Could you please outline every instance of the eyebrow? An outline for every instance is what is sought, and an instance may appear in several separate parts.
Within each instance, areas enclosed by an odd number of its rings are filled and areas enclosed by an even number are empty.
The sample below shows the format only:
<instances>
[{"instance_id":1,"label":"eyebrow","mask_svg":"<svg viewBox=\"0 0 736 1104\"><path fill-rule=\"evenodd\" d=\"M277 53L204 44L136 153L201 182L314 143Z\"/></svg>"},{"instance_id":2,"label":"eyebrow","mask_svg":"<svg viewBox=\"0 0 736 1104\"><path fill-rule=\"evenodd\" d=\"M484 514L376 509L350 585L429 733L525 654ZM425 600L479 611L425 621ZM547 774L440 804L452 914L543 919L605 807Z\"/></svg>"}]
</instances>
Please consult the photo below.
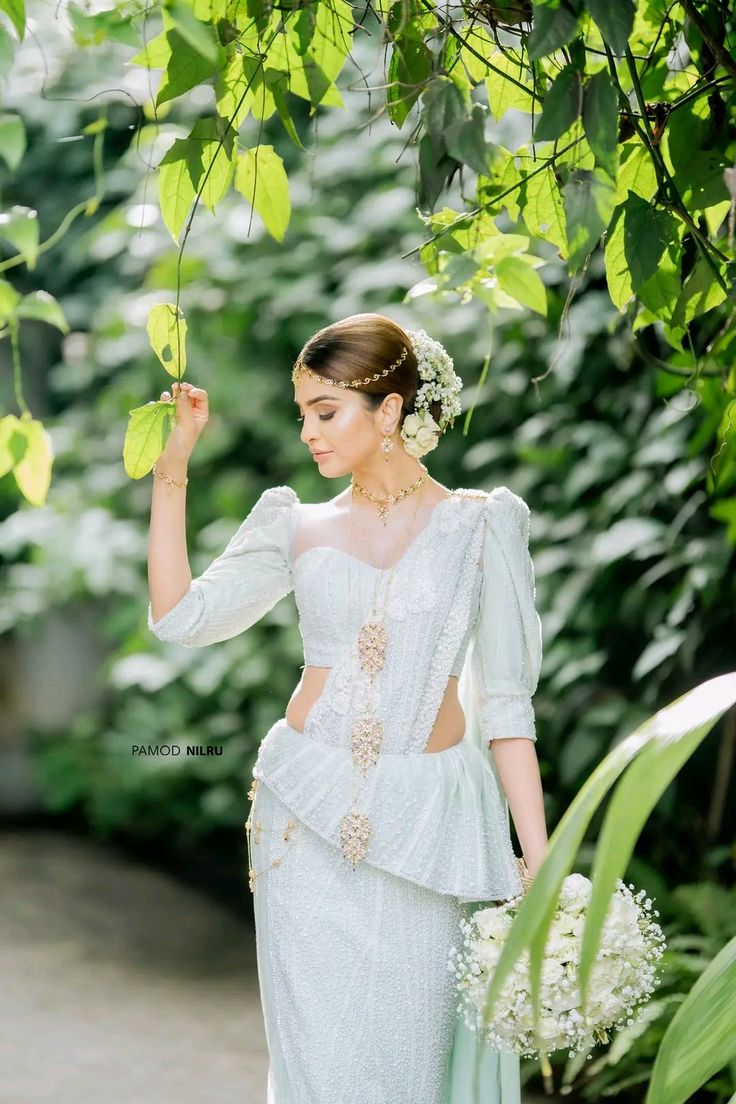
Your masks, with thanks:
<instances>
[{"instance_id":1,"label":"eyebrow","mask_svg":"<svg viewBox=\"0 0 736 1104\"><path fill-rule=\"evenodd\" d=\"M321 395L307 401L306 405L311 406L321 401L340 401L339 397L332 395ZM296 399L293 400L298 407L300 405Z\"/></svg>"}]
</instances>

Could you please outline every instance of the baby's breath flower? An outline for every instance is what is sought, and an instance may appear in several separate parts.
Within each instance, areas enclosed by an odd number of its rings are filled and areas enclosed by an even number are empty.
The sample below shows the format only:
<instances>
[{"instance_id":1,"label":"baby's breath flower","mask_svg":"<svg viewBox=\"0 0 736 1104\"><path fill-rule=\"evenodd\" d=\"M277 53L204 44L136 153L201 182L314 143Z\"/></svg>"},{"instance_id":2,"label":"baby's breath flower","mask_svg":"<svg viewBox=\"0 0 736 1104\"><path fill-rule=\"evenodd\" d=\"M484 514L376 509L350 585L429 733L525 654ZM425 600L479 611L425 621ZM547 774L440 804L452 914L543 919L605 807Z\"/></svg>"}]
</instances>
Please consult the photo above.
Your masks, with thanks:
<instances>
[{"instance_id":1,"label":"baby's breath flower","mask_svg":"<svg viewBox=\"0 0 736 1104\"><path fill-rule=\"evenodd\" d=\"M404 419L401 434L405 449L411 456L420 457L436 447L440 435L448 425L452 426L455 418L461 411L459 395L463 385L461 378L454 372L454 362L441 343L431 338L424 329L407 332L417 360L419 377L422 382L417 391L413 412ZM432 418L428 408L434 403L439 403L441 408L439 423Z\"/></svg>"}]
</instances>

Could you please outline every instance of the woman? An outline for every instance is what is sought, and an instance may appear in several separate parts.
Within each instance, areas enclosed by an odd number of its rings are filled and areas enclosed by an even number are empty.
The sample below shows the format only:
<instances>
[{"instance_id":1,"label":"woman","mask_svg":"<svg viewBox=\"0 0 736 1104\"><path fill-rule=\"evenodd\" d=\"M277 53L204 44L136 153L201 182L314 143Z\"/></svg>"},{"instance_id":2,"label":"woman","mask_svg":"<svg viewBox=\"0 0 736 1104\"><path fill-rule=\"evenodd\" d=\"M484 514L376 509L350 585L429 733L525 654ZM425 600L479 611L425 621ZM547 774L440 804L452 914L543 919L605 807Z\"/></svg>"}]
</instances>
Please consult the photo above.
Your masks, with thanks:
<instances>
[{"instance_id":1,"label":"woman","mask_svg":"<svg viewBox=\"0 0 736 1104\"><path fill-rule=\"evenodd\" d=\"M515 897L528 885L512 851L501 780L531 877L540 866L547 843L532 701L543 655L525 502L507 489L450 491L429 476L421 459L459 412L460 381L445 350L422 331L409 333L381 314L359 314L323 328L305 344L291 373L303 440L327 480L350 476L350 485L326 503L302 504L288 485L265 490L226 548L198 579L191 580L186 553L184 492L188 459L208 417L207 393L184 382L176 392L177 424L156 467L149 551L149 627L159 638L195 648L224 640L248 628L293 589L305 651L305 669L284 713L262 740L254 770L248 837L261 995L269 1051L268 1104L471 1104L472 1061L481 1060L478 1100L486 1104L519 1104L519 1059L490 1051L461 1024L448 954L460 941L460 920L470 905Z\"/></svg>"}]
</instances>

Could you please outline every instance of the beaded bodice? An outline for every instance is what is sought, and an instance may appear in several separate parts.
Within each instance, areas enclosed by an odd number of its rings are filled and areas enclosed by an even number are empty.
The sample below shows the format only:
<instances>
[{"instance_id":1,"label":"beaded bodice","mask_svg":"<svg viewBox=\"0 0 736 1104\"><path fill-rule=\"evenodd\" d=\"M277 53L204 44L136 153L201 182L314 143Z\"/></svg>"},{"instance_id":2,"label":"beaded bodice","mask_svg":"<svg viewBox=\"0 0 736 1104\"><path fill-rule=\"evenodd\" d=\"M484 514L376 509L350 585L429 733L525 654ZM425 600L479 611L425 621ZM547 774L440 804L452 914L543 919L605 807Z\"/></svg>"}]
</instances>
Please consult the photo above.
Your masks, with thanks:
<instances>
[{"instance_id":1,"label":"beaded bodice","mask_svg":"<svg viewBox=\"0 0 736 1104\"><path fill-rule=\"evenodd\" d=\"M308 713L302 733L280 718L261 741L253 775L274 791L299 820L344 853L342 828L355 775L350 723L370 699L383 731L377 762L368 770L359 813L369 819L371 830L365 861L465 901L497 899L521 889L499 788L485 751L490 741L511 737L536 739L533 700L542 658L541 623L535 607L534 571L529 551L529 509L521 498L502 485L489 492L461 489L431 508L417 534L396 563L385 607L386 646L377 694L361 670L359 628L372 608L375 584L392 573L351 555L341 527L321 506L302 505L292 487L280 486L266 489L221 554L193 581L181 599L155 623L148 603L148 626L159 639L193 648L224 641L249 628L287 594L294 591L306 663L330 667L321 695ZM461 674L457 693L467 721L465 739L441 752L424 754L450 674Z\"/></svg>"},{"instance_id":2,"label":"beaded bodice","mask_svg":"<svg viewBox=\"0 0 736 1104\"><path fill-rule=\"evenodd\" d=\"M408 753L421 751L429 738L449 676L468 669L469 701L478 720L479 742L514 736L536 739L532 697L537 686L542 656L541 622L536 610L534 570L528 547L530 511L524 500L502 485L488 492L462 488L435 504L395 567L385 607L390 640L381 685L387 749ZM226 640L249 628L287 594L294 591L306 664L331 667L323 692L306 717L309 733L328 743L344 742L351 693L361 693L350 673L359 628L370 608L376 576L390 573L350 554L341 527L325 520L324 505L302 504L291 486L277 486L265 490L224 549L191 584L180 600L156 622L148 605L148 628L162 640L194 648Z\"/></svg>"},{"instance_id":3,"label":"beaded bodice","mask_svg":"<svg viewBox=\"0 0 736 1104\"><path fill-rule=\"evenodd\" d=\"M478 599L482 577L482 520L486 497L482 492L455 492L432 508L430 518L392 569L380 570L335 545L313 544L293 554L307 540L297 519L290 548L295 593L306 664L331 668L322 694L309 711L304 726L305 734L338 746L349 746L353 705L360 703L361 682L356 660L357 633L371 608L374 591L384 601L388 643L386 661L378 677L384 752L420 753L428 741L449 675L461 673L470 637L478 615Z\"/></svg>"}]
</instances>

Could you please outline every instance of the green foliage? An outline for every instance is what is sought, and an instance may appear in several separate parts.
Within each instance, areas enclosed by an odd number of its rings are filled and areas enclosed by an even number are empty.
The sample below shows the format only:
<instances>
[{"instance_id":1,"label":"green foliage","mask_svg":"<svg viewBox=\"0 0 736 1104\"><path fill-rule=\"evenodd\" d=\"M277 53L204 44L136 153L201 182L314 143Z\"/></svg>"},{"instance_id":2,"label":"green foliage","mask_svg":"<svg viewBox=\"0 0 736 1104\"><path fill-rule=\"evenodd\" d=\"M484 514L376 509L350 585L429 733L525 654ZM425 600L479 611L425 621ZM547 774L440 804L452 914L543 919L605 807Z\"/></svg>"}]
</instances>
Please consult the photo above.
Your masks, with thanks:
<instances>
[{"instance_id":1,"label":"green foliage","mask_svg":"<svg viewBox=\"0 0 736 1104\"><path fill-rule=\"evenodd\" d=\"M385 106L390 123L400 129L413 122L408 143L417 147L417 214L437 238L451 229L434 209L457 176L474 179L474 200L456 215L471 232L464 248L448 258L424 241L418 253L431 261L420 292L446 304L455 296L465 307L475 298L493 317L506 307L526 307L546 316L546 288L558 275L542 279L535 269L564 263L568 275L579 279L602 246L609 295L634 332L642 331L659 363L689 356L694 376L716 364L722 372L721 425L707 482L714 498L734 492L736 472L731 435L734 383L731 327L736 299L733 233L727 222L735 201L734 131L736 60L730 47L734 18L718 0L669 8L631 0L558 0L526 6L508 2L444 11L428 0L387 0L365 9L342 0L315 0L292 8L263 0L173 0L160 8L161 30L155 35L132 3L88 17L74 8L74 36L89 50L110 40L140 43L126 64L161 72L149 111L182 110L191 94L212 85L216 101L163 154L158 163L159 202L164 221L182 255L200 198L212 214L232 188L245 198L273 240L286 243L292 213L288 166L272 142L262 142L263 125L274 116L302 155L299 102L308 104L310 119L318 110L345 107L335 80L346 68L359 31L368 30L376 45L385 43ZM8 116L0 131L0 151L10 166L19 167L22 148L16 122ZM15 232L8 238L31 267L35 248ZM4 8L22 36L25 12L15 1ZM498 236L529 240L522 254L498 246ZM512 111L514 125L498 129ZM177 272L177 306L183 289ZM252 119L254 133L241 135Z\"/></svg>"},{"instance_id":2,"label":"green foliage","mask_svg":"<svg viewBox=\"0 0 736 1104\"><path fill-rule=\"evenodd\" d=\"M492 1018L496 1001L515 961L524 953L529 953L532 1004L538 1018L541 974L545 948L563 880L570 873L591 818L614 785L603 828L598 838L592 874L592 892L584 926L580 970L581 999L583 1003L608 904L617 882L625 872L644 821L666 787L725 712L736 704L736 674L729 674L697 687L646 721L608 753L582 787L552 833L543 863L519 908L488 987L483 1014L485 1024ZM645 1104L681 1104L704 1085L711 1075L727 1064L735 1054L736 1016L733 1005L735 939L722 949L698 981L668 1027L657 1056ZM542 1068L552 1072L548 1060L541 1054ZM687 1059L681 1051L684 1038L688 1038Z\"/></svg>"}]
</instances>

